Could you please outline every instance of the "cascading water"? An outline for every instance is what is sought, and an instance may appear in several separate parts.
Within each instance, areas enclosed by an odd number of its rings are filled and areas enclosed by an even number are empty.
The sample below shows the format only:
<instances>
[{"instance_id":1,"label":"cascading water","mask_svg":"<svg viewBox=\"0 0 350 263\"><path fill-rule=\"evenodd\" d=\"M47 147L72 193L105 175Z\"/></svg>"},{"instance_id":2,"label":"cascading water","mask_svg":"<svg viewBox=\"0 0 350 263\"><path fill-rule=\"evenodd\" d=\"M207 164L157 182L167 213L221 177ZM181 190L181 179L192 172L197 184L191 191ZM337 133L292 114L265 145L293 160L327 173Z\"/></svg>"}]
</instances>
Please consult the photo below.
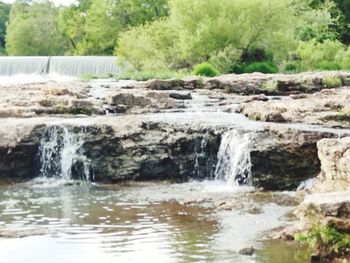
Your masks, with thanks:
<instances>
[{"instance_id":1,"label":"cascading water","mask_svg":"<svg viewBox=\"0 0 350 263\"><path fill-rule=\"evenodd\" d=\"M250 151L251 141L253 137L253 133L243 133L243 134L236 130L232 130L227 132L222 135L222 139L217 158L218 159L216 168L215 173L215 180L225 181L229 185L239 185L246 184L250 185L252 183L251 166Z\"/></svg>"},{"instance_id":2,"label":"cascading water","mask_svg":"<svg viewBox=\"0 0 350 263\"><path fill-rule=\"evenodd\" d=\"M83 141L84 127L79 129L77 133L72 127L60 126L53 126L48 129L47 130L45 135L41 141L39 152L41 165L40 173L42 177L61 179L66 181L74 179L89 180L93 180L90 170L91 164L89 159L84 154L83 148L84 140Z\"/></svg>"},{"instance_id":3,"label":"cascading water","mask_svg":"<svg viewBox=\"0 0 350 263\"><path fill-rule=\"evenodd\" d=\"M110 56L59 56L47 57L43 56L39 57L33 57L29 56L25 57L17 56L19 57L9 56L9 57L0 57L0 76L29 75L50 75L67 76L80 77L83 75L95 75L95 76L111 74L116 75L120 73L120 69L117 65L116 61L116 57Z\"/></svg>"}]
</instances>

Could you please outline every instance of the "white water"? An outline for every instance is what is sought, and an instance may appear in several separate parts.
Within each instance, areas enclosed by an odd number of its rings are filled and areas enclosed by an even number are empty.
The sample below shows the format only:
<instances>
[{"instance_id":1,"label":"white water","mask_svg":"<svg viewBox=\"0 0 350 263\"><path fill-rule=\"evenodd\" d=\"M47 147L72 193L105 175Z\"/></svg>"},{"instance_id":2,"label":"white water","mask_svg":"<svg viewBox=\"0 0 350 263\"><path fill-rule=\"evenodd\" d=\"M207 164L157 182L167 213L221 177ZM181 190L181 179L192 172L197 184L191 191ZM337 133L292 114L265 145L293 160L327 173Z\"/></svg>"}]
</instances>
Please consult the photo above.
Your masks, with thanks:
<instances>
[{"instance_id":1,"label":"white water","mask_svg":"<svg viewBox=\"0 0 350 263\"><path fill-rule=\"evenodd\" d=\"M251 142L253 135L250 133L246 133L242 134L237 130L232 130L223 134L218 154L218 159L216 168L215 173L215 179L218 180L225 181L227 185L234 186L243 185L241 184L251 185L252 181L251 169L250 148Z\"/></svg>"},{"instance_id":2,"label":"white water","mask_svg":"<svg viewBox=\"0 0 350 263\"><path fill-rule=\"evenodd\" d=\"M90 160L84 155L83 148L84 141L83 138L84 128L80 128L79 132L75 133L72 128L61 126L52 126L47 131L40 144L40 150L39 148L41 168L40 171L41 177L59 179L65 181L73 180L73 169L79 169L75 171L82 180L89 180L93 179L90 174ZM76 167L76 165L80 165L82 167Z\"/></svg>"},{"instance_id":3,"label":"white water","mask_svg":"<svg viewBox=\"0 0 350 263\"><path fill-rule=\"evenodd\" d=\"M53 76L71 76L80 77L84 75L91 75L98 76L111 74L115 75L121 72L116 63L116 58L111 56L61 56L47 57L43 56L39 57L33 57L29 56L25 57L19 56L17 57L12 56L8 57L0 57L0 76L36 75Z\"/></svg>"}]
</instances>

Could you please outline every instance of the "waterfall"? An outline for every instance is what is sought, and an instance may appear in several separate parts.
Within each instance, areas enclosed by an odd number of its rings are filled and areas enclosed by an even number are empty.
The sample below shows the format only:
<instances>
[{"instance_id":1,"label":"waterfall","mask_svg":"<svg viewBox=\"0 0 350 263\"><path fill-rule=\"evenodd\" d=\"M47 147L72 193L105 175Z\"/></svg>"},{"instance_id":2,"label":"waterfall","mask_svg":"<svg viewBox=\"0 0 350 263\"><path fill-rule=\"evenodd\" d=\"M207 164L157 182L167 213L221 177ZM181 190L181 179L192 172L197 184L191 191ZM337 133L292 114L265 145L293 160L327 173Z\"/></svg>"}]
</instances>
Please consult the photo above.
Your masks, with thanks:
<instances>
[{"instance_id":1,"label":"waterfall","mask_svg":"<svg viewBox=\"0 0 350 263\"><path fill-rule=\"evenodd\" d=\"M12 56L8 57L4 56L0 58L0 76L10 76L24 74L28 75L31 74L40 74L44 71L47 64L48 58L49 57L20 57Z\"/></svg>"},{"instance_id":2,"label":"waterfall","mask_svg":"<svg viewBox=\"0 0 350 263\"><path fill-rule=\"evenodd\" d=\"M84 127L79 129L63 126L53 126L47 129L41 141L39 149L39 156L41 165L40 174L42 177L66 180L78 179L85 180L92 180L90 170L91 164L89 159L84 155L83 146L84 142L83 137L85 131Z\"/></svg>"},{"instance_id":3,"label":"waterfall","mask_svg":"<svg viewBox=\"0 0 350 263\"><path fill-rule=\"evenodd\" d=\"M80 77L84 75L89 75L98 76L111 74L116 75L120 73L120 69L116 63L116 57L110 56L59 56L47 57L43 56L39 57L29 56L25 57L21 56L0 57L0 76L28 75L32 74L39 75L52 75L67 76Z\"/></svg>"},{"instance_id":4,"label":"waterfall","mask_svg":"<svg viewBox=\"0 0 350 263\"><path fill-rule=\"evenodd\" d=\"M78 57L70 56L59 56L55 57L51 57L49 69L49 74L53 74L65 76L75 76L79 77L83 75L89 75L98 76L110 74L117 75L119 72L117 65L116 57L104 56L82 56Z\"/></svg>"},{"instance_id":5,"label":"waterfall","mask_svg":"<svg viewBox=\"0 0 350 263\"><path fill-rule=\"evenodd\" d=\"M215 179L218 180L225 181L229 185L239 185L246 184L251 185L252 181L251 169L250 148L253 135L252 133L245 133L241 134L240 132L236 130L225 132L222 136L221 144L218 153L217 159L218 159L216 168L215 173Z\"/></svg>"}]
</instances>

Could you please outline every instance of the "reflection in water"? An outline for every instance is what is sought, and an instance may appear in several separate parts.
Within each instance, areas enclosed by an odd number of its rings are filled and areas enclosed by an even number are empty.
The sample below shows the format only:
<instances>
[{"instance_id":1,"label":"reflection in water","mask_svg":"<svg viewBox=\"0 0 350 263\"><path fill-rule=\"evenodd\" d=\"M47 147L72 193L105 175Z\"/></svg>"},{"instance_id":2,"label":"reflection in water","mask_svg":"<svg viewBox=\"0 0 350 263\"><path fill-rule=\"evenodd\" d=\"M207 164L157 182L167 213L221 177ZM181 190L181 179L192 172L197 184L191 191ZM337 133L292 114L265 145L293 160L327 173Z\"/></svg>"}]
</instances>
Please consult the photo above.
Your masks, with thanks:
<instances>
[{"instance_id":1,"label":"reflection in water","mask_svg":"<svg viewBox=\"0 0 350 263\"><path fill-rule=\"evenodd\" d=\"M259 261L263 263L308 263L310 262L310 252L305 246L292 242L288 243L276 240L274 241L269 241L264 243L264 249L258 252Z\"/></svg>"},{"instance_id":2,"label":"reflection in water","mask_svg":"<svg viewBox=\"0 0 350 263\"><path fill-rule=\"evenodd\" d=\"M1 263L35 263L48 262L52 263L71 262L77 263L116 262L261 262L259 257L246 257L238 255L237 251L245 245L251 244L258 246L258 235L281 224L280 217L291 209L290 204L277 204L275 199L282 199L278 196L252 193L250 188L234 191L209 183L190 183L177 185L156 183L131 183L130 185L104 186L85 184L66 186L37 182L33 185L0 186L0 237L0 247ZM213 205L222 199L231 198L231 202L240 206L233 205L231 210L219 212L212 209ZM25 238L12 238L21 236ZM192 199L192 205L188 205Z\"/></svg>"},{"instance_id":3,"label":"reflection in water","mask_svg":"<svg viewBox=\"0 0 350 263\"><path fill-rule=\"evenodd\" d=\"M112 189L84 184L79 186L65 186L50 188L6 188L0 191L0 217L3 233L23 233L24 230L35 233L38 228L43 228L47 230L48 235L33 237L17 240L0 240L0 246L1 262L23 262L24 258L36 258L35 262L41 262L40 258L50 257L50 262L62 262L64 258L68 257L70 262L88 262L95 262L96 254L106 259L118 259L118 262L139 262L146 257L151 258L153 262L180 262L206 261L212 257L209 246L210 238L217 229L217 222L210 217L210 209L183 206L175 201L169 202L150 202L139 200L130 200L127 194L128 188ZM21 250L21 254L14 253L9 247ZM49 255L54 251L54 256Z\"/></svg>"}]
</instances>

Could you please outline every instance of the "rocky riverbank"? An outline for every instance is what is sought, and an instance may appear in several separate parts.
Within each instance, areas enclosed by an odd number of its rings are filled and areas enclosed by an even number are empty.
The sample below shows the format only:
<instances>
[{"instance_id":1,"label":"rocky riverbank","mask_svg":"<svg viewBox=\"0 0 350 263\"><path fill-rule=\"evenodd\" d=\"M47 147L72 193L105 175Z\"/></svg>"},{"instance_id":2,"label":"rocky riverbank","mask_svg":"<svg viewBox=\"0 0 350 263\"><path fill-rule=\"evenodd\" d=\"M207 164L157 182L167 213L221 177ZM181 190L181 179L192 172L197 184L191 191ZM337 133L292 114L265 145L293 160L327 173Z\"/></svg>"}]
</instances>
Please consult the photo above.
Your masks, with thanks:
<instances>
[{"instance_id":1,"label":"rocky riverbank","mask_svg":"<svg viewBox=\"0 0 350 263\"><path fill-rule=\"evenodd\" d=\"M326 112L319 104L334 110L341 110L346 107L348 89L340 86L349 82L350 74L345 72L323 72L291 75L266 75L262 74L240 75L227 75L211 79L195 78L180 80L154 80L143 82L128 81L52 82L6 86L0 86L1 143L0 177L10 179L30 179L43 173L40 157L42 144L50 134L50 129L66 126L73 136L83 138L83 153L89 161L88 166L96 181L108 181L166 179L184 181L190 178L215 178L217 155L223 134L231 129L240 130L240 134L253 133L249 149L253 185L267 189L294 189L304 180L315 177L321 171L316 145L322 138L344 137L350 134L349 130L323 128L326 126L346 127L343 119L334 119L334 123L318 121ZM277 86L273 94L279 95L294 94L293 96L266 96L266 84L274 82ZM64 134L59 130L55 143L62 144ZM78 161L73 170L79 175L83 166ZM294 114L296 108L305 113L303 118ZM255 120L251 121L234 112L242 113ZM331 81L337 84L335 88L330 86ZM322 124L322 126L311 126L305 124ZM266 117L257 118L257 112ZM278 124L287 120L290 124ZM282 114L278 105L283 105ZM313 86L306 89L306 84ZM309 100L316 101L313 105ZM288 118L288 114L294 117Z\"/></svg>"},{"instance_id":2,"label":"rocky riverbank","mask_svg":"<svg viewBox=\"0 0 350 263\"><path fill-rule=\"evenodd\" d=\"M144 82L108 80L34 83L17 85L0 85L0 180L15 182L27 181L39 176L92 180L98 182L109 182L164 180L183 182L192 179L212 179L219 177L237 184L249 184L263 190L294 190L305 180L313 179L312 187L304 187L298 194L305 199L296 211L304 225L297 230L307 231L311 229L309 214L317 215L319 227L331 227L342 234L349 233L350 141L349 109L350 93L350 72L320 72L290 75L276 74L227 75L214 78L192 78L181 80L152 80ZM317 253L322 257L336 256L347 257L346 252L341 253ZM227 199L217 205L225 210L233 207Z\"/></svg>"}]
</instances>

